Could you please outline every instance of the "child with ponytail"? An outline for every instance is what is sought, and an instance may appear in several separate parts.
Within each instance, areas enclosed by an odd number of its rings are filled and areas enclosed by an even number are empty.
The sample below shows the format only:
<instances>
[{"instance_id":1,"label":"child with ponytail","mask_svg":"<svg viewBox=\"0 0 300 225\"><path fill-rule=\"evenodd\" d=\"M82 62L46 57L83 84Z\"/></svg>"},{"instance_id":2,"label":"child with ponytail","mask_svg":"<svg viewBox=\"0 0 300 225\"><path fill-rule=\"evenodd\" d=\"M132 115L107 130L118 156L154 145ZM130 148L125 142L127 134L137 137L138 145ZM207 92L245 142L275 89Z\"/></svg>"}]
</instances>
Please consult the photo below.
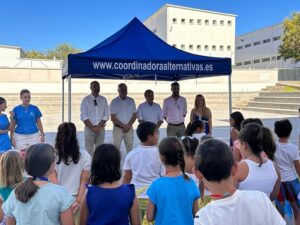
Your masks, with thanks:
<instances>
[{"instance_id":1,"label":"child with ponytail","mask_svg":"<svg viewBox=\"0 0 300 225\"><path fill-rule=\"evenodd\" d=\"M29 177L19 185L16 188L10 195L4 204L3 209L6 216L6 221L7 225L20 224L40 224L55 225L59 224L66 225L73 225L71 206L74 200L72 196L62 187L49 182L48 178L55 168L55 157L54 148L48 144L37 144L29 147L26 152L25 163L25 169Z\"/></svg>"},{"instance_id":2,"label":"child with ponytail","mask_svg":"<svg viewBox=\"0 0 300 225\"><path fill-rule=\"evenodd\" d=\"M199 190L193 180L189 178L185 172L185 166L183 146L180 141L180 140L174 137L167 137L162 140L159 145L159 149L160 157L166 169L166 173L164 177L159 178L152 183L147 192L149 198L149 202L147 210L147 220L150 222L155 220L155 225L184 224L187 225L192 225L194 224L193 220L194 216L198 209L198 200L200 196Z\"/></svg>"}]
</instances>

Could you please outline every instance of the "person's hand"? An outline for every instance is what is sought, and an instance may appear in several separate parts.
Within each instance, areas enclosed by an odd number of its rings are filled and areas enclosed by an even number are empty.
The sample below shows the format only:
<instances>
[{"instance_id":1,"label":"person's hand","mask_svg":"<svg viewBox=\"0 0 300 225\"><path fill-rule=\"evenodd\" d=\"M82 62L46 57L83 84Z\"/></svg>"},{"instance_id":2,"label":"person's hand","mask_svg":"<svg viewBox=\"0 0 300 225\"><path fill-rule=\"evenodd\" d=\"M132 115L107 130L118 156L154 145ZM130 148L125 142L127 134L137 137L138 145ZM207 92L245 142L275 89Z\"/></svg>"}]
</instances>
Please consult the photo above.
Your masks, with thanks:
<instances>
[{"instance_id":1,"label":"person's hand","mask_svg":"<svg viewBox=\"0 0 300 225\"><path fill-rule=\"evenodd\" d=\"M15 113L13 111L9 111L11 121L12 119L13 121Z\"/></svg>"},{"instance_id":2,"label":"person's hand","mask_svg":"<svg viewBox=\"0 0 300 225\"><path fill-rule=\"evenodd\" d=\"M80 203L77 201L76 201L72 204L71 209L73 213L75 213L79 210L80 206Z\"/></svg>"},{"instance_id":3,"label":"person's hand","mask_svg":"<svg viewBox=\"0 0 300 225\"><path fill-rule=\"evenodd\" d=\"M99 133L100 130L98 126L94 126L96 127L92 127L93 132L98 133Z\"/></svg>"},{"instance_id":4,"label":"person's hand","mask_svg":"<svg viewBox=\"0 0 300 225\"><path fill-rule=\"evenodd\" d=\"M123 128L123 132L126 133L131 129L131 125L126 124Z\"/></svg>"},{"instance_id":5,"label":"person's hand","mask_svg":"<svg viewBox=\"0 0 300 225\"><path fill-rule=\"evenodd\" d=\"M16 144L16 142L14 138L12 136L11 141L11 143L14 148L15 148Z\"/></svg>"},{"instance_id":6,"label":"person's hand","mask_svg":"<svg viewBox=\"0 0 300 225\"><path fill-rule=\"evenodd\" d=\"M43 135L42 134L40 139L41 143L44 143L45 141L45 136Z\"/></svg>"}]
</instances>

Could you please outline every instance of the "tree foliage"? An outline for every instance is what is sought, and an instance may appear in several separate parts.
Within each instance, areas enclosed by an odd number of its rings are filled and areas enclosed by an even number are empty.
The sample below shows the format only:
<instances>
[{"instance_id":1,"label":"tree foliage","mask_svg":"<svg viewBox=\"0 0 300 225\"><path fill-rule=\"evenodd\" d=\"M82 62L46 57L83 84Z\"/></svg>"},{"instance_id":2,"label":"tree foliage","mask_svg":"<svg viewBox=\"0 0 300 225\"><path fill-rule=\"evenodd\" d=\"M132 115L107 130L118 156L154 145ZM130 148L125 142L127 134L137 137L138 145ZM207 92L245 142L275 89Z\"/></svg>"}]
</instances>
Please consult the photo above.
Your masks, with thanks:
<instances>
[{"instance_id":1,"label":"tree foliage","mask_svg":"<svg viewBox=\"0 0 300 225\"><path fill-rule=\"evenodd\" d=\"M27 51L25 52L25 56L26 58L43 59L52 59L63 60L67 58L68 54L73 53L77 53L82 51L81 49L73 47L72 45L65 43L57 46L55 49L51 49L45 52L38 51L34 50Z\"/></svg>"},{"instance_id":2,"label":"tree foliage","mask_svg":"<svg viewBox=\"0 0 300 225\"><path fill-rule=\"evenodd\" d=\"M296 13L293 13L291 17L284 20L283 25L283 32L282 43L279 47L279 51L280 55L285 59L283 60L292 59L296 63L300 61L300 12Z\"/></svg>"}]
</instances>

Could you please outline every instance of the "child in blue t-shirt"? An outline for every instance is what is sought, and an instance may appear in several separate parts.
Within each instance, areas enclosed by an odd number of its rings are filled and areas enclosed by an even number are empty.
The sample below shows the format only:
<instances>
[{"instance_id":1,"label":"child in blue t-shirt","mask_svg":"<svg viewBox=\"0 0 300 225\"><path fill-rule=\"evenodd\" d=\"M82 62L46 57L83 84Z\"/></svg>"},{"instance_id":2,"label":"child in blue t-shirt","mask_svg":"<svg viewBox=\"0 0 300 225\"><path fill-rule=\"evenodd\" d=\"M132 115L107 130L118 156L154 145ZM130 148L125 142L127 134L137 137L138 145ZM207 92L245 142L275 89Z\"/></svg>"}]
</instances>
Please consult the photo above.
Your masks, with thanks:
<instances>
[{"instance_id":1,"label":"child in blue t-shirt","mask_svg":"<svg viewBox=\"0 0 300 225\"><path fill-rule=\"evenodd\" d=\"M120 171L121 156L120 152L113 144L103 144L95 149L92 161L91 168L90 184L88 187L82 202L80 216L80 225L104 225L108 224L125 225L139 225L140 222L137 199L135 195L135 189L133 184L121 184L120 180L121 178L121 169Z\"/></svg>"},{"instance_id":2,"label":"child in blue t-shirt","mask_svg":"<svg viewBox=\"0 0 300 225\"><path fill-rule=\"evenodd\" d=\"M6 101L4 98L0 97L0 155L9 150L12 148L8 133L9 131L10 122L9 121L6 114L1 113L4 112L7 107Z\"/></svg>"},{"instance_id":3,"label":"child in blue t-shirt","mask_svg":"<svg viewBox=\"0 0 300 225\"><path fill-rule=\"evenodd\" d=\"M198 209L198 200L200 196L199 190L194 181L185 174L185 166L183 146L179 139L172 137L167 137L160 142L159 147L159 151L161 159L166 169L166 173L164 177L159 178L152 183L147 192L149 198L149 202L147 210L147 220L150 222L155 220L155 225L164 225L177 224L192 225L194 224L193 219Z\"/></svg>"}]
</instances>

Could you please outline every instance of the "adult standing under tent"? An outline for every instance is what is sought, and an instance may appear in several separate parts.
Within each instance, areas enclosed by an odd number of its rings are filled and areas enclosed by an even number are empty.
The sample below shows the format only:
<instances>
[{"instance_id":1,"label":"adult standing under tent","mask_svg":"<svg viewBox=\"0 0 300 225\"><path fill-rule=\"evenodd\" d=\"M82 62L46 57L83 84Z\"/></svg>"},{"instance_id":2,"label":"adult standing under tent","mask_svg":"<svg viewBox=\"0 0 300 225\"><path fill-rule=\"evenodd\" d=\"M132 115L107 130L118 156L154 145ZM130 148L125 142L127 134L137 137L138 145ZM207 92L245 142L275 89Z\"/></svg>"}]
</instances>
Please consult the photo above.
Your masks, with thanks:
<instances>
[{"instance_id":1,"label":"adult standing under tent","mask_svg":"<svg viewBox=\"0 0 300 225\"><path fill-rule=\"evenodd\" d=\"M185 135L185 125L184 123L185 117L187 113L187 104L186 99L179 94L180 90L180 86L179 83L175 82L170 85L172 86L171 87L172 95L164 100L163 105L163 115L167 123L168 123L167 128L167 136L175 136L179 138Z\"/></svg>"},{"instance_id":2,"label":"adult standing under tent","mask_svg":"<svg viewBox=\"0 0 300 225\"><path fill-rule=\"evenodd\" d=\"M136 106L134 100L130 97L127 96L127 85L123 83L118 85L118 90L119 96L113 99L110 105L111 119L114 125L113 130L113 143L119 150L122 142L124 140L125 145L127 153L133 149L133 145L134 135L133 128L132 126L136 119L137 114L136 110Z\"/></svg>"},{"instance_id":3,"label":"adult standing under tent","mask_svg":"<svg viewBox=\"0 0 300 225\"><path fill-rule=\"evenodd\" d=\"M137 109L138 115L138 120L140 123L143 122L151 122L156 124L157 128L159 128L163 122L163 117L162 110L159 104L155 103L154 100L154 93L152 90L148 89L144 92L144 96L146 100L146 101L138 106L138 111Z\"/></svg>"},{"instance_id":4,"label":"adult standing under tent","mask_svg":"<svg viewBox=\"0 0 300 225\"><path fill-rule=\"evenodd\" d=\"M20 91L20 98L23 103L17 106L12 110L11 127L11 136L12 142L16 150L25 150L32 145L45 141L45 136L41 120L42 114L40 110L37 106L30 104L31 94L29 90L25 89Z\"/></svg>"},{"instance_id":5,"label":"adult standing under tent","mask_svg":"<svg viewBox=\"0 0 300 225\"><path fill-rule=\"evenodd\" d=\"M80 108L81 113L80 116L81 120L83 121L85 125L84 129L85 143L85 147L88 152L92 156L95 148L99 145L103 144L105 137L105 128L106 122L109 118L109 112L107 100L104 96L99 95L100 91L100 85L98 81L94 81L90 83L91 94L83 98Z\"/></svg>"}]
</instances>

